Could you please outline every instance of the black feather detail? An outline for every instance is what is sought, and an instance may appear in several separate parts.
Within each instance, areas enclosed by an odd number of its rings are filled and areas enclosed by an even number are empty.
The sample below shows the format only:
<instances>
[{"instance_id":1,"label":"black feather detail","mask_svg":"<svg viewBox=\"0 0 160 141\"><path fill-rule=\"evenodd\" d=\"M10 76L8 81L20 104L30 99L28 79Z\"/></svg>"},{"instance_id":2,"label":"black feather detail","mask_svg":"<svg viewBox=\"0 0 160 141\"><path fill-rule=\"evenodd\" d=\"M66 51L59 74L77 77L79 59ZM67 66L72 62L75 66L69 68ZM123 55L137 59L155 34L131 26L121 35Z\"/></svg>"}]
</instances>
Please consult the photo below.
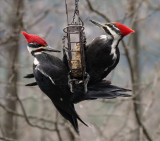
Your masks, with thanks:
<instances>
[{"instance_id":1,"label":"black feather detail","mask_svg":"<svg viewBox=\"0 0 160 141\"><path fill-rule=\"evenodd\" d=\"M37 86L38 85L37 82L32 82L34 83L29 83L24 86Z\"/></svg>"},{"instance_id":2,"label":"black feather detail","mask_svg":"<svg viewBox=\"0 0 160 141\"><path fill-rule=\"evenodd\" d=\"M73 111L72 115L68 113L60 107L54 104L57 109L60 113L65 119L69 120L72 125L77 133L78 135L79 133L78 123L77 119L83 123L84 125L88 126L79 116L74 109L74 107L73 103L70 107L70 111L71 109Z\"/></svg>"},{"instance_id":3,"label":"black feather detail","mask_svg":"<svg viewBox=\"0 0 160 141\"><path fill-rule=\"evenodd\" d=\"M28 74L23 77L25 78L34 78L34 74L32 73L33 74Z\"/></svg>"},{"instance_id":4,"label":"black feather detail","mask_svg":"<svg viewBox=\"0 0 160 141\"><path fill-rule=\"evenodd\" d=\"M107 81L104 81L97 83L93 85L89 85L88 88L88 92L84 94L80 88L75 91L74 96L72 100L73 100L73 103L77 103L85 100L89 100L102 99L111 99L119 97L131 97L131 95L130 94L126 94L124 93L132 91L129 89L127 89L115 86L116 85L112 85Z\"/></svg>"}]
</instances>

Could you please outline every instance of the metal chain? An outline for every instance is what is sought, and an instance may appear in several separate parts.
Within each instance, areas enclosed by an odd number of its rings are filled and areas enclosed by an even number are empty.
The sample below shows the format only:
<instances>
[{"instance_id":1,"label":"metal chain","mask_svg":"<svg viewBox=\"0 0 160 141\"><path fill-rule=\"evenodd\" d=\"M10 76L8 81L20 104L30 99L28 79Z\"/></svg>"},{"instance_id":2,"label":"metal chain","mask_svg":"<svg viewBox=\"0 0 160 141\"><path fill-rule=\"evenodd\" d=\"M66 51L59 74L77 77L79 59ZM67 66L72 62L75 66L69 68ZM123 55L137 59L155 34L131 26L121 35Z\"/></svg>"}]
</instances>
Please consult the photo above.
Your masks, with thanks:
<instances>
[{"instance_id":1,"label":"metal chain","mask_svg":"<svg viewBox=\"0 0 160 141\"><path fill-rule=\"evenodd\" d=\"M78 16L79 15L78 4L79 0L75 0L75 12Z\"/></svg>"},{"instance_id":2,"label":"metal chain","mask_svg":"<svg viewBox=\"0 0 160 141\"><path fill-rule=\"evenodd\" d=\"M62 41L63 49L65 49L65 38L67 37L63 36Z\"/></svg>"},{"instance_id":3,"label":"metal chain","mask_svg":"<svg viewBox=\"0 0 160 141\"><path fill-rule=\"evenodd\" d=\"M83 24L82 20L80 18L79 13L78 4L79 0L75 0L75 9L73 17L72 23L75 23L75 17L77 14L78 18L79 22L78 20L79 24L80 24L81 21L82 23Z\"/></svg>"}]
</instances>

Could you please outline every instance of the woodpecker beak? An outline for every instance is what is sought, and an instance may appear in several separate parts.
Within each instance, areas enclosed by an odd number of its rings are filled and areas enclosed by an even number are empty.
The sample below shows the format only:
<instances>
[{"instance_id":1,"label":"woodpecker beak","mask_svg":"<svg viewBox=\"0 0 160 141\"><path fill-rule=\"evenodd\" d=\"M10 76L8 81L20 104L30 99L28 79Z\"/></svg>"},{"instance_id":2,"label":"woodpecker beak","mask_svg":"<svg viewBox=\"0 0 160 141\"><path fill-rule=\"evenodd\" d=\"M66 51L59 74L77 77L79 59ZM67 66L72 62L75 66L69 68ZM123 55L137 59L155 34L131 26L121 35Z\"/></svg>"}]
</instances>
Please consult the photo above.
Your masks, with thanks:
<instances>
[{"instance_id":1,"label":"woodpecker beak","mask_svg":"<svg viewBox=\"0 0 160 141\"><path fill-rule=\"evenodd\" d=\"M105 26L92 20L89 21L101 28L105 28L103 27Z\"/></svg>"},{"instance_id":2,"label":"woodpecker beak","mask_svg":"<svg viewBox=\"0 0 160 141\"><path fill-rule=\"evenodd\" d=\"M46 48L43 48L43 50L51 52L60 52L62 51L56 50L48 46L44 47Z\"/></svg>"}]
</instances>

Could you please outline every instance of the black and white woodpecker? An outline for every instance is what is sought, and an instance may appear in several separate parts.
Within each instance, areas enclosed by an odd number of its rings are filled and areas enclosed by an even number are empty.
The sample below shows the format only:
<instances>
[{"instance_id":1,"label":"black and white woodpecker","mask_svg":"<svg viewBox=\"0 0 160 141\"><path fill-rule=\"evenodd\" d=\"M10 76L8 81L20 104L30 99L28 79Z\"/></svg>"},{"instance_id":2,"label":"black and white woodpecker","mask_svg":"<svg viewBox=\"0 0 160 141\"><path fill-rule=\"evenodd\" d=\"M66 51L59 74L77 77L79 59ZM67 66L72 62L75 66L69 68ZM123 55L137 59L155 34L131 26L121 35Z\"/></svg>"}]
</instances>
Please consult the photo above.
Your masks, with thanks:
<instances>
[{"instance_id":1,"label":"black and white woodpecker","mask_svg":"<svg viewBox=\"0 0 160 141\"><path fill-rule=\"evenodd\" d=\"M36 35L29 34L23 31L22 33L25 37L27 41L28 45L27 47L29 52L34 56L33 71L33 76L31 73L30 77L35 77L36 82L41 90L49 97L61 115L70 122L73 126L76 132L78 133L78 124L77 119L87 126L86 123L84 123L76 112L74 106L73 102L71 100L73 96L73 92L72 94L68 86L68 73L66 67L62 61L58 58L47 53L50 52L60 52L60 51L50 48L44 39Z\"/></svg>"},{"instance_id":2,"label":"black and white woodpecker","mask_svg":"<svg viewBox=\"0 0 160 141\"><path fill-rule=\"evenodd\" d=\"M70 92L70 88L68 85L68 71L67 67L63 61L56 57L49 54L47 53L50 52L60 52L57 50L55 50L49 47L44 39L36 35L29 34L25 32L21 32L25 37L28 43L27 47L29 51L34 57L33 70L33 74L30 74L25 77L28 78L35 78L36 82L32 83L31 82L28 86L38 85L41 90L49 97L57 109L64 118L70 121L77 133L78 133L78 124L77 119L87 126L81 119L76 112L74 106L74 104L85 100L104 99L110 99L118 97L130 97L130 95L122 93L129 92L130 90L122 88L112 85L106 81L102 81L95 84L91 85L88 86L88 92L84 94L83 88L79 87L77 87L77 89L74 94Z\"/></svg>"},{"instance_id":3,"label":"black and white woodpecker","mask_svg":"<svg viewBox=\"0 0 160 141\"><path fill-rule=\"evenodd\" d=\"M90 76L90 80L89 82L90 84L95 83L100 81L104 78L116 67L118 63L120 58L120 54L118 46L119 42L121 41L123 37L135 31L122 24L115 22L113 23L101 24L92 20L89 20L105 32L105 35L102 35L94 39L91 43L86 46L86 68L87 72Z\"/></svg>"}]
</instances>

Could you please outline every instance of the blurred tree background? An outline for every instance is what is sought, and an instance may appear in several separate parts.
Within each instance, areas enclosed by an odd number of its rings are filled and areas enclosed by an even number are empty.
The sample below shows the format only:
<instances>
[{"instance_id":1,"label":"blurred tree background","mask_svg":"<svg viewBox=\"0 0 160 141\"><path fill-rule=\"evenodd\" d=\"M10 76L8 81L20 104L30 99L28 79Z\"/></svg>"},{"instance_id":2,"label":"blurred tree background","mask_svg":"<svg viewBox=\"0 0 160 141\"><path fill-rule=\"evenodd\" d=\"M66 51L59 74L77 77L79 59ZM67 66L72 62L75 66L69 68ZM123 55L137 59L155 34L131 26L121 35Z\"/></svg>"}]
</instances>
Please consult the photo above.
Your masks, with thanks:
<instances>
[{"instance_id":1,"label":"blurred tree background","mask_svg":"<svg viewBox=\"0 0 160 141\"><path fill-rule=\"evenodd\" d=\"M126 25L137 32L131 35L120 44L121 58L119 65L107 78L115 85L133 89L131 98L119 98L111 100L104 100L88 101L82 102L76 105L77 112L89 124L89 128L79 123L80 129L80 136L77 136L68 122L67 122L59 115L48 97L41 92L38 87L25 87L24 85L35 80L27 80L22 77L26 74L32 72L33 57L28 53L25 40L20 33L23 29L29 33L39 35L45 38L51 47L62 49L62 43L63 29L66 25L65 5L64 0L0 0L0 140L11 141L54 141L86 141L90 140L97 141L160 141L160 86L160 50L159 46L160 42L160 0L80 0L79 6L80 14L84 22L87 39L88 44L94 38L104 33L91 23L90 24L89 19L93 19L102 23L117 21ZM70 22L73 16L74 4L74 0L67 0L69 15Z\"/></svg>"}]
</instances>

